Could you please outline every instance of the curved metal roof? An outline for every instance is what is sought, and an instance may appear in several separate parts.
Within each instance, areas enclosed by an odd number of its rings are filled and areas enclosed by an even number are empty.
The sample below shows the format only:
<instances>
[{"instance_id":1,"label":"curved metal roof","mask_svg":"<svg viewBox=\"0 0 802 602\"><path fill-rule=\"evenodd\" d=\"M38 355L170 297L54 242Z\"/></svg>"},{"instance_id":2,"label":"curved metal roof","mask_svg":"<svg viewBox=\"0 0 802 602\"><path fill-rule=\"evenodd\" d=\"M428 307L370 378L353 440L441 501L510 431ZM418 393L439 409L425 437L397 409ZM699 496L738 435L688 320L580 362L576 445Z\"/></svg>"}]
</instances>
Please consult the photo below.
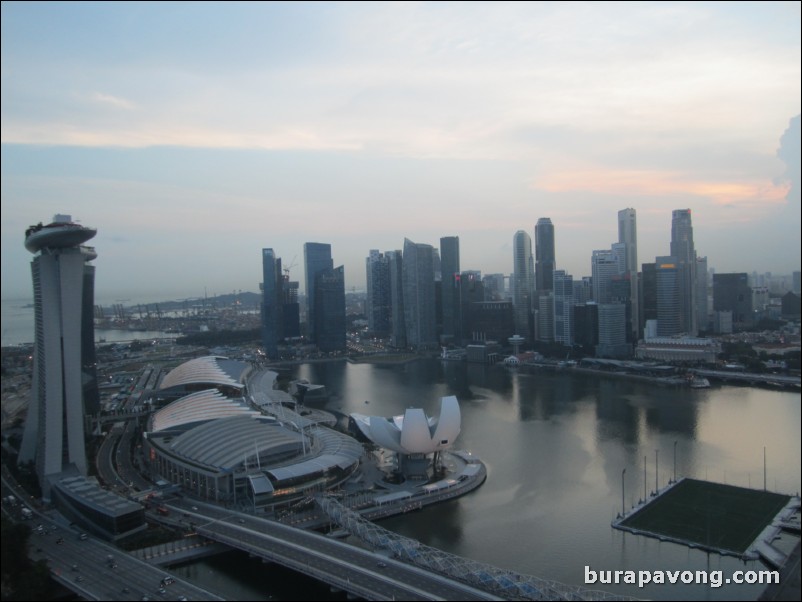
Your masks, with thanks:
<instances>
[{"instance_id":1,"label":"curved metal roof","mask_svg":"<svg viewBox=\"0 0 802 602\"><path fill-rule=\"evenodd\" d=\"M240 415L259 417L261 413L250 408L243 399L231 399L225 396L216 389L207 389L180 398L154 413L151 423L151 431L156 432L174 428L193 423Z\"/></svg>"},{"instance_id":2,"label":"curved metal roof","mask_svg":"<svg viewBox=\"0 0 802 602\"><path fill-rule=\"evenodd\" d=\"M300 455L303 447L300 434L285 428L273 420L261 419L248 416L236 416L211 421L196 427L170 441L169 447L173 453L190 461L218 470L231 471L247 462L256 463L257 453L261 462L269 462L271 457L292 453Z\"/></svg>"},{"instance_id":3,"label":"curved metal roof","mask_svg":"<svg viewBox=\"0 0 802 602\"><path fill-rule=\"evenodd\" d=\"M234 361L224 357L214 356L206 356L193 359L181 364L169 372L161 382L160 391L176 386L194 384L207 384L224 385L244 389L244 385L239 381L248 367L246 363Z\"/></svg>"},{"instance_id":4,"label":"curved metal roof","mask_svg":"<svg viewBox=\"0 0 802 602\"><path fill-rule=\"evenodd\" d=\"M336 467L346 470L358 462L363 452L361 444L351 437L326 428L319 428L314 430L314 435L320 442L322 449L322 453L315 457L293 464L271 469L266 471L279 481L287 479L305 476L327 471Z\"/></svg>"},{"instance_id":5,"label":"curved metal roof","mask_svg":"<svg viewBox=\"0 0 802 602\"><path fill-rule=\"evenodd\" d=\"M418 408L408 408L403 416L397 416L389 420L383 417L367 416L355 413L350 415L366 437L381 447L405 454L430 453L451 447L461 430L461 416L458 401L454 395L441 398L440 414L438 418L427 418L423 410Z\"/></svg>"}]
</instances>

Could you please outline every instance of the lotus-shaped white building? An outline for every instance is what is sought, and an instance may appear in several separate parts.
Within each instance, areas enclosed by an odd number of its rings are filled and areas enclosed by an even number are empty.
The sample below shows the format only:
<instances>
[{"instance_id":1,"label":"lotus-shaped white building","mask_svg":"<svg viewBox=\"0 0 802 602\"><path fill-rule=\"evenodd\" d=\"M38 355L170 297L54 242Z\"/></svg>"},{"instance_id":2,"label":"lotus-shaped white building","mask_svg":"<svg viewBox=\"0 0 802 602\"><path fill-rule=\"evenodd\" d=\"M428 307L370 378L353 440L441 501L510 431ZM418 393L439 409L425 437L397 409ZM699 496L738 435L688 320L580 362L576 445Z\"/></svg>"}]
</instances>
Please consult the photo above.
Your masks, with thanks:
<instances>
[{"instance_id":1,"label":"lotus-shaped white building","mask_svg":"<svg viewBox=\"0 0 802 602\"><path fill-rule=\"evenodd\" d=\"M461 430L461 416L458 401L454 395L441 398L440 416L436 418L427 418L423 410L419 408L408 408L404 414L390 418L364 415L352 412L351 417L362 433L371 441L380 447L406 455L428 454L437 452L451 447Z\"/></svg>"}]
</instances>

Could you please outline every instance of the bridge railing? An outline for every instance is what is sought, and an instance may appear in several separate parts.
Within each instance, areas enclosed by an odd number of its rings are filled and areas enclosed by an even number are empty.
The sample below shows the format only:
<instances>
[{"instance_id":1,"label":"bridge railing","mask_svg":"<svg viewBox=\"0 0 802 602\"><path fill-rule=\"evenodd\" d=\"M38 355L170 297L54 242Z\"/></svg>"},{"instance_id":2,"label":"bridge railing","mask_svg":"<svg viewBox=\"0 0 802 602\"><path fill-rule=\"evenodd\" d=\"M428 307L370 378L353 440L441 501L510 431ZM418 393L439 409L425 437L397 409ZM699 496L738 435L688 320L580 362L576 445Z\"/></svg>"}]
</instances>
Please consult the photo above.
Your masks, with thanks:
<instances>
[{"instance_id":1,"label":"bridge railing","mask_svg":"<svg viewBox=\"0 0 802 602\"><path fill-rule=\"evenodd\" d=\"M564 584L527 575L520 574L448 553L387 530L363 518L331 496L319 495L315 500L321 508L339 526L372 546L389 551L397 558L444 575L448 577L507 599L531 600L636 600L632 598Z\"/></svg>"}]
</instances>

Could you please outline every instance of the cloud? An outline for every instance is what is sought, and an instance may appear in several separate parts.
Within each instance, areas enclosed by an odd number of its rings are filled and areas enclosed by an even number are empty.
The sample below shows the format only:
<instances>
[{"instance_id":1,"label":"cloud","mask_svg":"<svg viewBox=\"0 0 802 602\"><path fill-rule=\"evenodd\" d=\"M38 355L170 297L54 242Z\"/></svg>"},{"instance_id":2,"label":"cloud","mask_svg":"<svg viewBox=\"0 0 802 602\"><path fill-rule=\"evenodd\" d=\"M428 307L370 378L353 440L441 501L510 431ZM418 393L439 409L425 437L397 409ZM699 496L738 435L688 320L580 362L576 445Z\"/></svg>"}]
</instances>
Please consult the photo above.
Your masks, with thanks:
<instances>
[{"instance_id":1,"label":"cloud","mask_svg":"<svg viewBox=\"0 0 802 602\"><path fill-rule=\"evenodd\" d=\"M112 95L95 92L89 97L92 101L116 108L127 110L133 110L137 108L136 104L123 98L117 97Z\"/></svg>"},{"instance_id":2,"label":"cloud","mask_svg":"<svg viewBox=\"0 0 802 602\"><path fill-rule=\"evenodd\" d=\"M782 203L787 187L767 180L755 180L741 181L733 180L699 179L686 172L658 171L640 171L605 169L580 169L567 171L553 172L539 179L533 184L533 188L554 192L585 191L601 195L608 194L617 194L624 198L640 199L646 196L676 196L695 197L706 200L714 205L721 206L765 207L766 203L773 204Z\"/></svg>"},{"instance_id":3,"label":"cloud","mask_svg":"<svg viewBox=\"0 0 802 602\"><path fill-rule=\"evenodd\" d=\"M798 207L800 206L801 193L800 172L802 160L800 148L802 147L802 142L800 132L800 120L801 116L799 115L791 119L788 127L783 134L780 140L780 146L777 151L777 155L786 165L786 170L782 176L778 179L781 182L789 184L788 192L786 197L789 203Z\"/></svg>"},{"instance_id":4,"label":"cloud","mask_svg":"<svg viewBox=\"0 0 802 602\"><path fill-rule=\"evenodd\" d=\"M682 3L665 5L583 5L581 10L561 4L456 5L404 4L333 5L308 11L302 7L246 5L217 16L209 6L187 12L149 10L130 22L147 27L149 43L140 47L137 28L116 29L125 18L86 31L83 53L36 61L53 42L41 39L42 50L26 37L12 38L17 71L4 71L4 89L22 90L25 101L4 106L2 141L6 143L128 147L177 146L212 148L369 150L411 157L513 159L553 152L551 143L535 138L511 140L516 131L569 128L582 135L604 134L616 142L654 131L699 130L718 138L739 131L752 141L756 131L767 132L766 115L788 114L787 107L797 99L798 62L785 46L765 42L765 34L740 23L720 25L722 15L708 6ZM288 47L269 41L278 31L257 35L262 19L271 28L316 29ZM115 111L99 113L66 103L64 89ZM111 30L120 38L109 50L103 46ZM200 38L208 26L220 31L213 40Z\"/></svg>"}]
</instances>

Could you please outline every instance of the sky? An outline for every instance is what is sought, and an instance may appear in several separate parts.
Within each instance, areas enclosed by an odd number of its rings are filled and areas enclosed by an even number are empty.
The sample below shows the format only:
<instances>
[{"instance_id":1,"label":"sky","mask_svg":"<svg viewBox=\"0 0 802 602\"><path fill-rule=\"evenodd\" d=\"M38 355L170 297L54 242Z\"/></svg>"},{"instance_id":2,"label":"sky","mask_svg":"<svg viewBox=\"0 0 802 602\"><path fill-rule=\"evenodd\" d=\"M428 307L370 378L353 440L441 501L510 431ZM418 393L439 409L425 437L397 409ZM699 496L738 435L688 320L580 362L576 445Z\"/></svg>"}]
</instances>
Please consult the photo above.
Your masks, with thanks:
<instances>
[{"instance_id":1,"label":"sky","mask_svg":"<svg viewBox=\"0 0 802 602\"><path fill-rule=\"evenodd\" d=\"M533 235L538 218L551 217L555 230L557 267L579 278L590 274L590 254L617 241L617 211L629 207L637 209L639 263L669 254L671 210L691 208L696 249L717 272L789 273L800 269L800 2L378 3L2 2L2 122L1 191L2 298L31 298L30 255L23 246L25 228L61 212L96 230L96 297L167 299L259 290L262 248L272 247L303 288L303 243L331 243L334 266L344 265L347 290L365 289L365 259L370 249L401 250L405 238L437 247L442 236L460 236L461 269L511 273L513 237L519 229Z\"/></svg>"}]
</instances>

